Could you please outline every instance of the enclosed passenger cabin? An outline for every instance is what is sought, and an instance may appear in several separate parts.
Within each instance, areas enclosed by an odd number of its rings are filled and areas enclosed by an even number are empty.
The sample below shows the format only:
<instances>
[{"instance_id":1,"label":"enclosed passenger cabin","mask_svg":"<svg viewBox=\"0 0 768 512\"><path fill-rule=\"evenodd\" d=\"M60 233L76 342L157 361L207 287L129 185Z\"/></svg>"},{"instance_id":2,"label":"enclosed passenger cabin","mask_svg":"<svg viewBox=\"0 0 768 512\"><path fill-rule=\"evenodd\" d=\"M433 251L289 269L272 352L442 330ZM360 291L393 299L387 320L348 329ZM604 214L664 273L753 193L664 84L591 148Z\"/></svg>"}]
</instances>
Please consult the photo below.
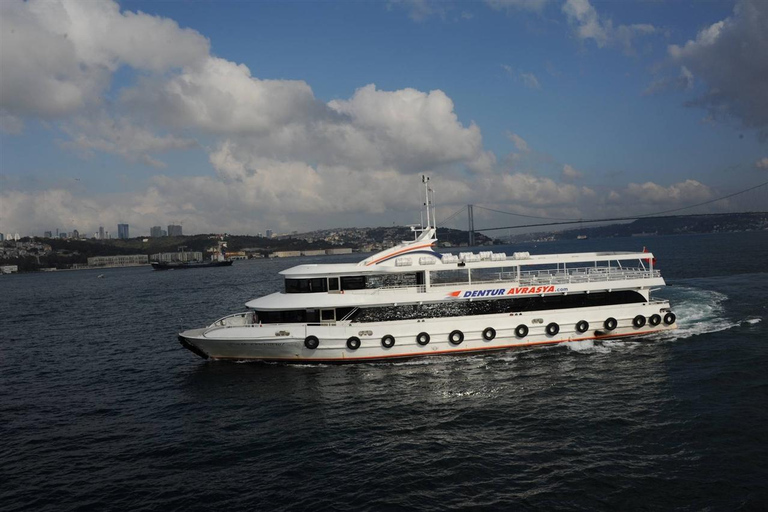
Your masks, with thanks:
<instances>
[{"instance_id":1,"label":"enclosed passenger cabin","mask_svg":"<svg viewBox=\"0 0 768 512\"><path fill-rule=\"evenodd\" d=\"M330 324L338 321L369 322L452 316L464 316L610 305L649 301L649 287L664 284L658 271L653 269L651 253L584 253L532 256L527 253L516 253L509 258L505 254L488 252L477 254L467 253L442 255L430 251L430 263L425 263L425 257L398 256L378 264L349 264L302 265L280 272L285 276L284 291L248 303L260 323L289 323Z\"/></svg>"}]
</instances>

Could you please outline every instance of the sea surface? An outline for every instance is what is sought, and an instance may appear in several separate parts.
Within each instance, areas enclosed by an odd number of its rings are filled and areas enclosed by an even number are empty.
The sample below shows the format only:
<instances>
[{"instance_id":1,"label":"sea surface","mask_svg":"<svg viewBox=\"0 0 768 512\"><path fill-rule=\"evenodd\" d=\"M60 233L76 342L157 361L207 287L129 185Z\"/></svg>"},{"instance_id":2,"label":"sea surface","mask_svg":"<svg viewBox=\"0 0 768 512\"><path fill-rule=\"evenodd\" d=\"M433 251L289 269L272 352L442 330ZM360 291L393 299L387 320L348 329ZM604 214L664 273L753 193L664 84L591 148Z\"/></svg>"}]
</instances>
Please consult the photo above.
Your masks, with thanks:
<instances>
[{"instance_id":1,"label":"sea surface","mask_svg":"<svg viewBox=\"0 0 768 512\"><path fill-rule=\"evenodd\" d=\"M467 356L444 356L407 362L324 366L204 361L177 344L179 329L203 326L226 314L243 310L245 301L281 288L280 270L300 263L356 261L361 255L234 262L233 267L164 272L132 268L0 276L0 511L392 510L767 510L768 498L768 232L590 240L520 245L504 249L537 252L652 249L669 286L657 294L671 299L680 330L652 338L570 344Z\"/></svg>"}]
</instances>

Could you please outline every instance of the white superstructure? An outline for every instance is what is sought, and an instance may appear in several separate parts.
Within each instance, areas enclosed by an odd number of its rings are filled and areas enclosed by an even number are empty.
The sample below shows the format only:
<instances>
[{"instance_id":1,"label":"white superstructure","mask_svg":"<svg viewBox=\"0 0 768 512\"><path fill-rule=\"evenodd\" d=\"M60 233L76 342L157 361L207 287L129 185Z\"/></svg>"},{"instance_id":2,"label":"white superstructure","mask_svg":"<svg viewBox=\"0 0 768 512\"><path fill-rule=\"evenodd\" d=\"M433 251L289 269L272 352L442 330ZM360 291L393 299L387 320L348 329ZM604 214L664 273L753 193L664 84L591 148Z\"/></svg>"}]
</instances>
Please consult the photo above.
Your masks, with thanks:
<instances>
[{"instance_id":1,"label":"white superstructure","mask_svg":"<svg viewBox=\"0 0 768 512\"><path fill-rule=\"evenodd\" d=\"M611 252L535 255L521 252L510 255L488 251L478 253L442 254L434 251L436 230L427 214L427 227L416 231L415 239L368 257L357 264L334 264L300 265L281 272L285 279L285 290L247 302L247 311L222 318L204 328L185 331L178 336L183 345L204 358L301 362L344 362L380 360L499 349L582 340L641 335L677 327L668 301L651 299L651 290L666 285L658 270L653 269L653 254L646 252Z\"/></svg>"}]
</instances>

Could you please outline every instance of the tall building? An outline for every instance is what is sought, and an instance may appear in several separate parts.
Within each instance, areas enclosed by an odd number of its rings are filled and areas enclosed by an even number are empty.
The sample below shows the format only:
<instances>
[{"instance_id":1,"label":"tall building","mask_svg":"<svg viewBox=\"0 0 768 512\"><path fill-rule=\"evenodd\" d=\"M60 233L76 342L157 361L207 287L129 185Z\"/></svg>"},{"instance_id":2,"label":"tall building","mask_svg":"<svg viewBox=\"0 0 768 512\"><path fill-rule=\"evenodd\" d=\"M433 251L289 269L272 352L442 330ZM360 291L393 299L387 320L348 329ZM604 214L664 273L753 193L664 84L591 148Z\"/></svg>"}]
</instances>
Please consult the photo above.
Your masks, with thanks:
<instances>
[{"instance_id":1,"label":"tall building","mask_svg":"<svg viewBox=\"0 0 768 512\"><path fill-rule=\"evenodd\" d=\"M126 239L130 238L129 235L129 225L127 224L118 224L118 238L121 239Z\"/></svg>"},{"instance_id":2,"label":"tall building","mask_svg":"<svg viewBox=\"0 0 768 512\"><path fill-rule=\"evenodd\" d=\"M161 226L153 226L150 231L150 236L153 237L162 237L163 235L164 230L162 230Z\"/></svg>"},{"instance_id":3,"label":"tall building","mask_svg":"<svg viewBox=\"0 0 768 512\"><path fill-rule=\"evenodd\" d=\"M266 237L268 238L272 238L273 236L273 230L269 229L267 229L266 232Z\"/></svg>"},{"instance_id":4,"label":"tall building","mask_svg":"<svg viewBox=\"0 0 768 512\"><path fill-rule=\"evenodd\" d=\"M4 241L5 237L6 236L2 233L0 233L0 242Z\"/></svg>"},{"instance_id":5,"label":"tall building","mask_svg":"<svg viewBox=\"0 0 768 512\"><path fill-rule=\"evenodd\" d=\"M78 230L74 229L72 233L72 238L77 239L79 239L80 235Z\"/></svg>"},{"instance_id":6,"label":"tall building","mask_svg":"<svg viewBox=\"0 0 768 512\"><path fill-rule=\"evenodd\" d=\"M98 239L103 240L105 239L105 231L103 226L100 226L99 229L98 234L99 232Z\"/></svg>"},{"instance_id":7,"label":"tall building","mask_svg":"<svg viewBox=\"0 0 768 512\"><path fill-rule=\"evenodd\" d=\"M182 231L182 226L180 225L168 225L168 235L169 237L174 236L183 236Z\"/></svg>"}]
</instances>

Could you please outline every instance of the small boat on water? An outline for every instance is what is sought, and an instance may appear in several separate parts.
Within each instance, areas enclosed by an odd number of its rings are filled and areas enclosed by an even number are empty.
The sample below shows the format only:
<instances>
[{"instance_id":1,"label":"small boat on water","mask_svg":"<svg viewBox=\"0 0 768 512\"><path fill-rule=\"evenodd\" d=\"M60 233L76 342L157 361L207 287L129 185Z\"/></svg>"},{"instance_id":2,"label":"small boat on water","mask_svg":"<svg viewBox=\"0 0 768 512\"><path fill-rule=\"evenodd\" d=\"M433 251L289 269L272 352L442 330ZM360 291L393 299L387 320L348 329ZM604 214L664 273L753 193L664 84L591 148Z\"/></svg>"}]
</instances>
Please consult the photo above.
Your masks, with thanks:
<instances>
[{"instance_id":1,"label":"small boat on water","mask_svg":"<svg viewBox=\"0 0 768 512\"><path fill-rule=\"evenodd\" d=\"M180 344L203 358L308 363L363 362L498 350L577 341L640 336L676 328L676 318L667 300L651 298L651 292L665 285L650 252L596 252L536 255L518 251L511 255L489 251L444 254L433 251L437 243L428 179L424 177L427 213L425 226L414 228L414 239L368 257L358 263L306 264L283 270L284 290L246 302L247 311L225 316L205 327L180 332Z\"/></svg>"}]
</instances>

